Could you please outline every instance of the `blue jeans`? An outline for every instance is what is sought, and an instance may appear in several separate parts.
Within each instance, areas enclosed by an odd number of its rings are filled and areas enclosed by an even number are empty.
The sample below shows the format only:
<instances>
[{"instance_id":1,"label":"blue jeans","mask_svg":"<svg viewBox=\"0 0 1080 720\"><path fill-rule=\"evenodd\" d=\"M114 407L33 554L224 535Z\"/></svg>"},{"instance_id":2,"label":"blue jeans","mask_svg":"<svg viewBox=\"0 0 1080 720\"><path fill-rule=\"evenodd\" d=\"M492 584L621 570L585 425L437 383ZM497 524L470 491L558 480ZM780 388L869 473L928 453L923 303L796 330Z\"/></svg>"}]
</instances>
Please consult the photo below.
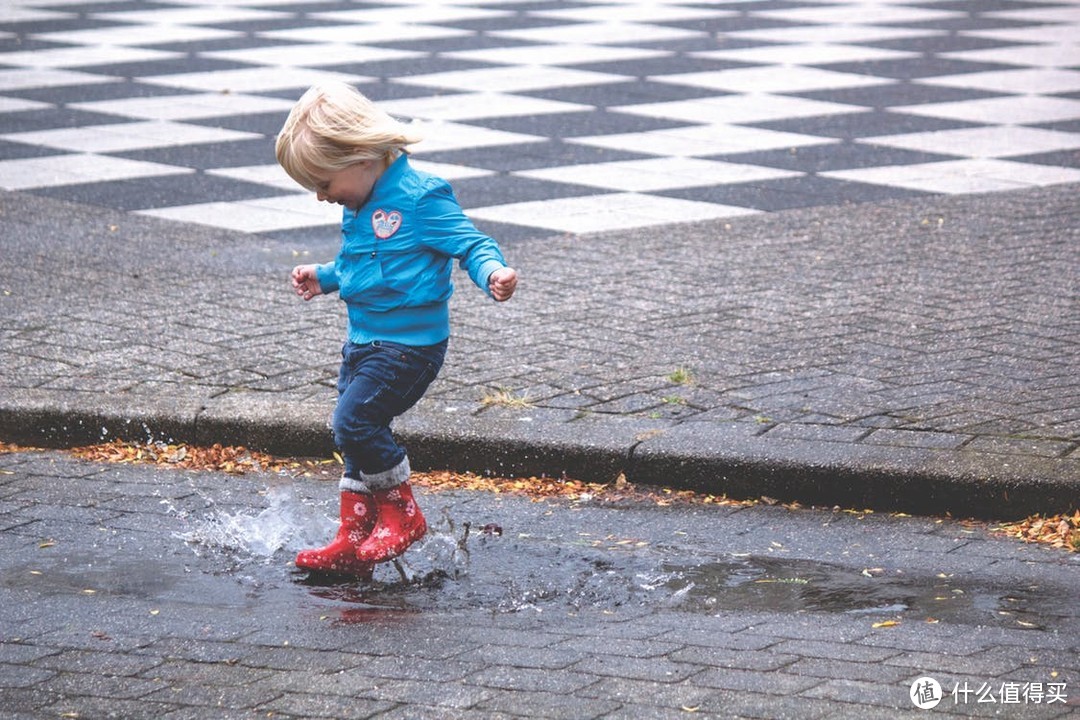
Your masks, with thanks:
<instances>
[{"instance_id":1,"label":"blue jeans","mask_svg":"<svg viewBox=\"0 0 1080 720\"><path fill-rule=\"evenodd\" d=\"M371 490L381 489L378 476L396 468L406 460L406 450L395 441L390 428L393 419L407 411L421 398L442 367L447 347L446 341L430 346L411 346L383 341L362 345L347 342L343 348L337 389L339 395L332 426L335 443L342 454L345 465L345 477L367 484Z\"/></svg>"}]
</instances>

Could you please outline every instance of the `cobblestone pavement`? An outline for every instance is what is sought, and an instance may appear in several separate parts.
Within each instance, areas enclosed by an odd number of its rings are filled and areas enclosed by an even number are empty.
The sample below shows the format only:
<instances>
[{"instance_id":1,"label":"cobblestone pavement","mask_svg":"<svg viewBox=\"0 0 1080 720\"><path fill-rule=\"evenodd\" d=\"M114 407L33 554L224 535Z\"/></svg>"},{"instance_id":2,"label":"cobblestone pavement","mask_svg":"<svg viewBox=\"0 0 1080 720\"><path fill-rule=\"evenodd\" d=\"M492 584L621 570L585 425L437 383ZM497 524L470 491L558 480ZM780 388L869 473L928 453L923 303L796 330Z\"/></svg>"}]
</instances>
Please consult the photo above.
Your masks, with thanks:
<instances>
[{"instance_id":1,"label":"cobblestone pavement","mask_svg":"<svg viewBox=\"0 0 1080 720\"><path fill-rule=\"evenodd\" d=\"M987 516L1066 511L1080 505L1080 418L1077 414L1077 248L1080 238L1075 186L1015 193L794 211L713 224L673 225L667 232L555 238L506 248L524 275L519 293L509 305L490 304L463 279L453 307L454 335L447 366L425 400L397 425L417 466L611 480L621 471L636 482L674 484L751 497L763 495L820 504ZM301 455L330 454L328 430L343 322L340 303L324 299L304 305L287 290L287 273L299 254L291 244L9 193L0 198L9 239L0 260L2 434L32 442L79 442L121 436L248 444ZM331 244L310 253L330 257Z\"/></svg>"},{"instance_id":2,"label":"cobblestone pavement","mask_svg":"<svg viewBox=\"0 0 1080 720\"><path fill-rule=\"evenodd\" d=\"M980 717L1065 718L1080 711L1080 624L1077 556L993 536L986 526L941 519L761 506L737 507L629 504L619 507L464 491L418 493L435 532L405 556L401 573L381 565L372 585L311 585L286 565L297 548L331 528L335 484L268 474L239 476L90 463L53 451L0 455L0 715L6 718L511 718L737 718ZM941 685L940 704L930 713L914 709L912 683L927 676Z\"/></svg>"},{"instance_id":3,"label":"cobblestone pavement","mask_svg":"<svg viewBox=\"0 0 1080 720\"><path fill-rule=\"evenodd\" d=\"M287 107L316 77L343 77L433 132L415 157L452 179L468 212L501 240L525 279L512 305L494 308L466 288L456 297L453 346L446 370L422 407L399 426L419 464L609 480L622 472L639 481L673 483L742 495L983 516L1072 509L1078 502L1077 314L1078 18L1076 3L736 3L707 5L519 4L363 7L337 2L207 6L200 2L54 4L19 0L0 9L0 189L5 230L0 263L0 426L7 435L60 443L115 434L242 442L285 451L324 452L342 318L334 302L301 307L281 289L290 264L333 256L334 220L275 174L270 145Z\"/></svg>"}]
</instances>

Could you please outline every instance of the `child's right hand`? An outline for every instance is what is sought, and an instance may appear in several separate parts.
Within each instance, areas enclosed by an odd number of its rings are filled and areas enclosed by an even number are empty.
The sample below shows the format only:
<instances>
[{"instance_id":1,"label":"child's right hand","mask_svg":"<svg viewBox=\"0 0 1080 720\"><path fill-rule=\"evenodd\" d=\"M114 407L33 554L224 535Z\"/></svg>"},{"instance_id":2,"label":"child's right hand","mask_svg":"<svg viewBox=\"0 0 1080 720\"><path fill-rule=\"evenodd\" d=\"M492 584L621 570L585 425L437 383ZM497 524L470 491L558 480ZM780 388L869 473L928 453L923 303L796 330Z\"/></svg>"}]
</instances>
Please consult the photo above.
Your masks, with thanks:
<instances>
[{"instance_id":1,"label":"child's right hand","mask_svg":"<svg viewBox=\"0 0 1080 720\"><path fill-rule=\"evenodd\" d=\"M317 277L316 265L301 265L294 268L291 274L292 284L297 295L301 296L305 300L309 300L322 293L321 287Z\"/></svg>"}]
</instances>

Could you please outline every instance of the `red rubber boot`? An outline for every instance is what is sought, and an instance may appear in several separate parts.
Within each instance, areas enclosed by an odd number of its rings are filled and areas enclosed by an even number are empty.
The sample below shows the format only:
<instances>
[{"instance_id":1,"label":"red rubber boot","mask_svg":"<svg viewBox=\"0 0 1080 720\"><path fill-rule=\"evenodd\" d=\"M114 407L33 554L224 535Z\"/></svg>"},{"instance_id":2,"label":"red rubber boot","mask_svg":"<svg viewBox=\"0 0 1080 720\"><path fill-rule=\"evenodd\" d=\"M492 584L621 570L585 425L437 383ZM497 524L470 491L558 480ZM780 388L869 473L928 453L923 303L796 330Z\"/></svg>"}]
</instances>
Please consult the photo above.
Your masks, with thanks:
<instances>
[{"instance_id":1,"label":"red rubber boot","mask_svg":"<svg viewBox=\"0 0 1080 720\"><path fill-rule=\"evenodd\" d=\"M389 560L402 554L411 545L427 533L426 521L415 501L410 485L406 482L392 489L375 491L374 495L378 515L375 527L357 549L355 555L360 562L375 564Z\"/></svg>"},{"instance_id":2,"label":"red rubber boot","mask_svg":"<svg viewBox=\"0 0 1080 720\"><path fill-rule=\"evenodd\" d=\"M318 549L304 550L298 553L295 564L299 568L320 573L358 576L360 579L371 580L374 564L362 562L357 559L357 549L374 528L376 523L377 512L375 500L372 495L341 490L340 511L341 523L335 538L325 547Z\"/></svg>"}]
</instances>

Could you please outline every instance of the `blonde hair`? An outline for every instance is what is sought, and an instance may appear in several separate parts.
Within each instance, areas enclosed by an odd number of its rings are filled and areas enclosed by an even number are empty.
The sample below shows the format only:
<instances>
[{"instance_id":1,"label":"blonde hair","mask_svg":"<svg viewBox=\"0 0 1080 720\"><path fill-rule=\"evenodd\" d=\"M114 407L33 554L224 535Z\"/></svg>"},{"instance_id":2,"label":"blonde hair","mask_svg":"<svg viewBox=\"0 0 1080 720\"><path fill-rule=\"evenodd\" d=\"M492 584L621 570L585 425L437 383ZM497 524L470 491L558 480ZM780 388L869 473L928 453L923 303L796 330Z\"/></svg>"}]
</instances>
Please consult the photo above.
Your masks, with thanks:
<instances>
[{"instance_id":1,"label":"blonde hair","mask_svg":"<svg viewBox=\"0 0 1080 720\"><path fill-rule=\"evenodd\" d=\"M331 82L317 85L306 91L293 108L277 138L275 150L278 162L297 183L309 190L315 191L318 176L337 171L366 160L381 160L386 167L411 145L422 139L404 123L397 121L354 88L344 83Z\"/></svg>"}]
</instances>

